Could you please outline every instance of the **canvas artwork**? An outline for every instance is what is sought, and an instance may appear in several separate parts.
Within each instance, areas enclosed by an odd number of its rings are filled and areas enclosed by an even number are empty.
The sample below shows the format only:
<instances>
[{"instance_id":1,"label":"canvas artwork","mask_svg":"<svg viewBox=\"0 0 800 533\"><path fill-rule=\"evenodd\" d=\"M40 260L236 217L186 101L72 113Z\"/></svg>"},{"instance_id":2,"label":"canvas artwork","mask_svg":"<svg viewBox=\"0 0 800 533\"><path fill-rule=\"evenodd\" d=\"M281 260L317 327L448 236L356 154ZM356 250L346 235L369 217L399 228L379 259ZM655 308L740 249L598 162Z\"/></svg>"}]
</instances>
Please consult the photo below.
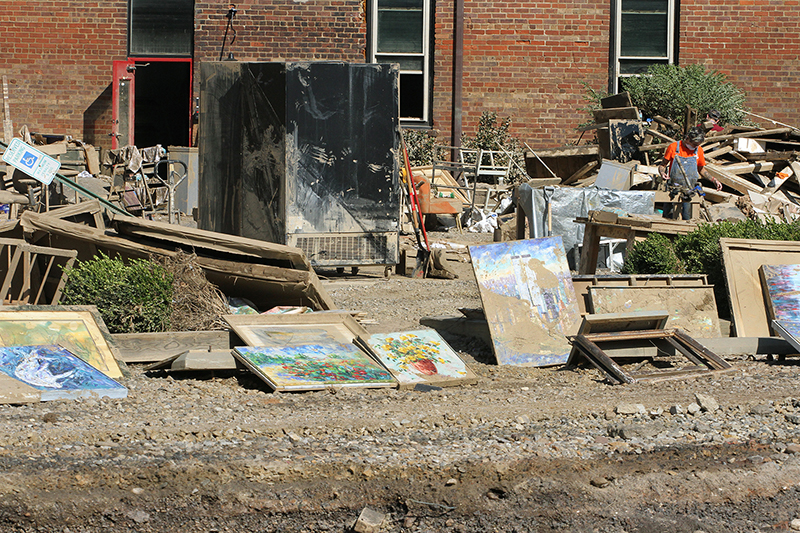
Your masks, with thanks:
<instances>
[{"instance_id":1,"label":"canvas artwork","mask_svg":"<svg viewBox=\"0 0 800 533\"><path fill-rule=\"evenodd\" d=\"M280 391L287 390L302 391L344 386L351 387L391 387L397 384L393 376L352 343L324 343L287 346L241 347L234 348L234 356L275 390Z\"/></svg>"},{"instance_id":2,"label":"canvas artwork","mask_svg":"<svg viewBox=\"0 0 800 533\"><path fill-rule=\"evenodd\" d=\"M72 353L113 379L122 378L122 373L98 324L95 314L90 311L0 311L0 346L61 345Z\"/></svg>"},{"instance_id":3,"label":"canvas artwork","mask_svg":"<svg viewBox=\"0 0 800 533\"><path fill-rule=\"evenodd\" d=\"M566 363L571 347L565 336L575 334L580 321L579 309L562 241L560 236L527 240L496 243L469 247L471 257L498 364L509 364L527 366L545 366Z\"/></svg>"},{"instance_id":4,"label":"canvas artwork","mask_svg":"<svg viewBox=\"0 0 800 533\"><path fill-rule=\"evenodd\" d=\"M420 330L386 334L374 334L369 337L368 343L378 356L382 364L394 374L401 386L408 385L412 386L418 383L425 383L441 386L477 383L477 377L452 348L433 330Z\"/></svg>"},{"instance_id":5,"label":"canvas artwork","mask_svg":"<svg viewBox=\"0 0 800 533\"><path fill-rule=\"evenodd\" d=\"M761 265L760 273L766 297L768 310L771 319L775 319L783 321L800 321L800 265L795 264L787 265Z\"/></svg>"},{"instance_id":6,"label":"canvas artwork","mask_svg":"<svg viewBox=\"0 0 800 533\"><path fill-rule=\"evenodd\" d=\"M0 371L40 391L42 401L94 397L127 398L127 389L95 368L71 353L63 347L52 345L43 345L39 346L9 346L0 348Z\"/></svg>"},{"instance_id":7,"label":"canvas artwork","mask_svg":"<svg viewBox=\"0 0 800 533\"><path fill-rule=\"evenodd\" d=\"M771 325L774 331L781 337L792 345L800 354L800 321L796 320L772 320Z\"/></svg>"}]
</instances>

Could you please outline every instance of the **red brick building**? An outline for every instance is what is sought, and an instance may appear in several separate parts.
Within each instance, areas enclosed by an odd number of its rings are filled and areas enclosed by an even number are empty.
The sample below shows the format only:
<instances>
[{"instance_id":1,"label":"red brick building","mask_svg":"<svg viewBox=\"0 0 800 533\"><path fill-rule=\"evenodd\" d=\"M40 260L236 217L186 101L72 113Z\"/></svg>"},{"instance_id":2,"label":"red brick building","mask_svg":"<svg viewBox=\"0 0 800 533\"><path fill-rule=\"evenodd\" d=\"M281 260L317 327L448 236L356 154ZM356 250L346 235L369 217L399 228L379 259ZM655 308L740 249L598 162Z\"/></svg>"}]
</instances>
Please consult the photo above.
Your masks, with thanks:
<instances>
[{"instance_id":1,"label":"red brick building","mask_svg":"<svg viewBox=\"0 0 800 533\"><path fill-rule=\"evenodd\" d=\"M586 84L597 90L615 90L616 77L650 62L701 63L724 74L747 92L751 111L789 124L800 125L800 112L796 104L800 91L796 73L800 46L797 0L740 0L734 3L709 0L516 1L416 0L282 0L237 3L232 13L227 3L181 0L61 0L14 2L2 0L0 12L0 73L7 78L9 111L16 131L23 123L35 132L67 134L99 146L111 147L111 133L125 135L125 113L113 114L115 93L123 100L134 96L133 134L136 145L189 143L190 118L198 92L198 63L232 55L239 61L389 61L401 63L401 114L407 127L432 127L449 143L453 129L472 134L483 110L512 117L512 134L539 147L553 147L578 138L573 128L587 117L582 110ZM114 61L119 62L117 75L135 77L134 90L114 78Z\"/></svg>"}]
</instances>

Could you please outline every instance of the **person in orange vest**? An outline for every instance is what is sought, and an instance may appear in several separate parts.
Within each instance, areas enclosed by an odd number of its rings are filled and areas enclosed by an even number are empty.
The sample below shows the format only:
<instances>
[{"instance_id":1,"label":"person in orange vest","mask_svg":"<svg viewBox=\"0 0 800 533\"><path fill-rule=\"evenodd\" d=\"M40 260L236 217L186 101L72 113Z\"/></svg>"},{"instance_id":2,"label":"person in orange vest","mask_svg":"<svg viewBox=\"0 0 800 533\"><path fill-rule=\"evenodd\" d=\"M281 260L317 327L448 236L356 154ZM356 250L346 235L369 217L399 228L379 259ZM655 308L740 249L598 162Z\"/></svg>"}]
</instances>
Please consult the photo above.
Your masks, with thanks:
<instances>
[{"instance_id":1,"label":"person in orange vest","mask_svg":"<svg viewBox=\"0 0 800 533\"><path fill-rule=\"evenodd\" d=\"M719 192L723 185L715 178L709 175L705 168L706 164L703 149L700 145L705 141L705 134L700 127L692 127L688 131L683 140L675 142L669 145L658 168L662 178L669 188L672 197L681 196L681 218L688 221L691 217L691 199L694 194L702 194L702 189L698 183L701 177L711 181Z\"/></svg>"}]
</instances>

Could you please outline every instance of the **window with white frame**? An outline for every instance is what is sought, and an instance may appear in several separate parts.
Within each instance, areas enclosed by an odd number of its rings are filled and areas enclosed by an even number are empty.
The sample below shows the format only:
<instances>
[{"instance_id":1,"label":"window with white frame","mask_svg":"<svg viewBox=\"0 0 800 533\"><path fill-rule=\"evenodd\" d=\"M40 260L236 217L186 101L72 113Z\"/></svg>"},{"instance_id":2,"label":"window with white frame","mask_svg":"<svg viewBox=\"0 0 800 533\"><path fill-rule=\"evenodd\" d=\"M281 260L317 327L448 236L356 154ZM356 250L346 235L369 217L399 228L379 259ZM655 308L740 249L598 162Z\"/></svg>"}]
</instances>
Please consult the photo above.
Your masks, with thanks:
<instances>
[{"instance_id":1,"label":"window with white frame","mask_svg":"<svg viewBox=\"0 0 800 533\"><path fill-rule=\"evenodd\" d=\"M615 54L612 84L613 93L620 91L620 79L626 77L640 75L652 64L674 64L676 0L614 0L615 12Z\"/></svg>"},{"instance_id":2,"label":"window with white frame","mask_svg":"<svg viewBox=\"0 0 800 533\"><path fill-rule=\"evenodd\" d=\"M399 83L400 119L407 124L425 124L430 122L430 82L431 0L370 0L370 61L377 63L398 63L400 68Z\"/></svg>"}]
</instances>

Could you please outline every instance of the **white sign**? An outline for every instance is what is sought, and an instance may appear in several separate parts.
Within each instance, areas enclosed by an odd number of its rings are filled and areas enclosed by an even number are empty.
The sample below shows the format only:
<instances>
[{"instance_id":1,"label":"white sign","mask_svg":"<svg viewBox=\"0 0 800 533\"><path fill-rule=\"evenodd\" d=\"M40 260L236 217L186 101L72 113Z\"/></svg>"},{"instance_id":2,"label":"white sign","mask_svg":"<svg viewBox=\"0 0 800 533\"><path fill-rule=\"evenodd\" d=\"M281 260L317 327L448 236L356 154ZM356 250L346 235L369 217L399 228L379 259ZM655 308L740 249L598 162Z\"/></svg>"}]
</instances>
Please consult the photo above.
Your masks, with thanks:
<instances>
[{"instance_id":1,"label":"white sign","mask_svg":"<svg viewBox=\"0 0 800 533\"><path fill-rule=\"evenodd\" d=\"M18 138L14 138L8 146L2 156L2 160L8 164L41 182L48 186L52 182L56 173L60 167L60 162L54 158L27 144Z\"/></svg>"}]
</instances>

